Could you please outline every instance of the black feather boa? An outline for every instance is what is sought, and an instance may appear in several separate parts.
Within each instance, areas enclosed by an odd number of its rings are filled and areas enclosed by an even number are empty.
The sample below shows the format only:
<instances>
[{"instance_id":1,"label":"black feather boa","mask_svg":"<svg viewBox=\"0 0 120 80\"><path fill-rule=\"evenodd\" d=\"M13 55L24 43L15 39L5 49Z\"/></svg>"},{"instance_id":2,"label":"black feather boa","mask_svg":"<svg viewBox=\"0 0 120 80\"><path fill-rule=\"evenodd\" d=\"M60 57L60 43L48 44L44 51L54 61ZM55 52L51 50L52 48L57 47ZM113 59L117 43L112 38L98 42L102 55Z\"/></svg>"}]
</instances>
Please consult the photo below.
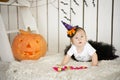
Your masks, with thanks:
<instances>
[{"instance_id":1,"label":"black feather boa","mask_svg":"<svg viewBox=\"0 0 120 80\"><path fill-rule=\"evenodd\" d=\"M98 60L112 60L117 58L118 57L120 56L116 55L115 54L116 50L115 47L109 44L102 42L98 42L90 40L87 42L90 43L92 47L94 47L96 50L96 52L98 56ZM70 49L71 45L70 43L70 45L66 47L64 51L65 55L66 55L68 50ZM77 60L76 60L74 56L73 54L71 58L74 60L79 61Z\"/></svg>"}]
</instances>

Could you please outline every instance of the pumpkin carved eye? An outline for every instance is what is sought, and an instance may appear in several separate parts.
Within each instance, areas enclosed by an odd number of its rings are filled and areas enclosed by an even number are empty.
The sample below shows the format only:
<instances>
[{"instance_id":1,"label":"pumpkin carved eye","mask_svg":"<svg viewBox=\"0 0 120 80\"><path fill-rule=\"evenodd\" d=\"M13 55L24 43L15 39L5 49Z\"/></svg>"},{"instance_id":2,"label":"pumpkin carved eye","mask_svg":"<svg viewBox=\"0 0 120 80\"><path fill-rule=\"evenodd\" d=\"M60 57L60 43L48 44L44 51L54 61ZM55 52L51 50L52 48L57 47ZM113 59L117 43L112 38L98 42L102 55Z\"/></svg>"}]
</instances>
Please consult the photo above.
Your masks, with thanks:
<instances>
[{"instance_id":1,"label":"pumpkin carved eye","mask_svg":"<svg viewBox=\"0 0 120 80\"><path fill-rule=\"evenodd\" d=\"M18 42L22 42L23 40L22 39Z\"/></svg>"},{"instance_id":2,"label":"pumpkin carved eye","mask_svg":"<svg viewBox=\"0 0 120 80\"><path fill-rule=\"evenodd\" d=\"M44 38L39 34L40 35L33 33L32 33L25 31L21 30L19 34L15 36L15 37L12 44L12 49L14 56L16 59L17 60L34 60L38 59L43 56L44 56L47 50L47 44Z\"/></svg>"}]
</instances>

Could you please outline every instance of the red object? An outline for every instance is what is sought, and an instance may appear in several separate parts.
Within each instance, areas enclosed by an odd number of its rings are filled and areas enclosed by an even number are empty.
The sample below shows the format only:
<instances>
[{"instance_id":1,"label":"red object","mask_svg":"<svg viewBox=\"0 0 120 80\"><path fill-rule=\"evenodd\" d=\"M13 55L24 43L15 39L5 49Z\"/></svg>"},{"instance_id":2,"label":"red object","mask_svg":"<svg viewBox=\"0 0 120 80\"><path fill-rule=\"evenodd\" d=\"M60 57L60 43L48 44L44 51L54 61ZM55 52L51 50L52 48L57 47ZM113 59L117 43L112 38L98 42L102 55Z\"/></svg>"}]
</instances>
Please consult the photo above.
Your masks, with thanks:
<instances>
[{"instance_id":1,"label":"red object","mask_svg":"<svg viewBox=\"0 0 120 80\"><path fill-rule=\"evenodd\" d=\"M54 70L58 72L64 71L67 70L76 70L87 69L89 67L85 66L74 67L72 66L66 66L60 67L57 66L53 67Z\"/></svg>"}]
</instances>

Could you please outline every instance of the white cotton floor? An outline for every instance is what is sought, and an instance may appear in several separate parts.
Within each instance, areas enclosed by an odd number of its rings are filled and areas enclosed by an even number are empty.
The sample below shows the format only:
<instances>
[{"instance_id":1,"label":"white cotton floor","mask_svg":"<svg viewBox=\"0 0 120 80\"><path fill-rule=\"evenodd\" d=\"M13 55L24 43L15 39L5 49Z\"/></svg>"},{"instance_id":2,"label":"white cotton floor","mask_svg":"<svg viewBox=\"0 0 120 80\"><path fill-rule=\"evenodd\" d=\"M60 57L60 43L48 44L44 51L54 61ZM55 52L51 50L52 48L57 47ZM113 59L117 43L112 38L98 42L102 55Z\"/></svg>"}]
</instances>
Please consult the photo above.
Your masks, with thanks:
<instances>
[{"instance_id":1,"label":"white cotton floor","mask_svg":"<svg viewBox=\"0 0 120 80\"><path fill-rule=\"evenodd\" d=\"M71 60L68 65L71 66L86 66L89 68L82 70L68 70L60 72L58 72L54 71L52 67L55 66L60 63L63 57L63 53L56 53L55 55L51 55L43 57L38 60L25 60L20 62L16 61L10 62L4 62L0 61L0 80L120 80L120 58L113 60L104 60L99 62L99 66L95 67L91 66L91 63L89 62L78 62Z\"/></svg>"}]
</instances>

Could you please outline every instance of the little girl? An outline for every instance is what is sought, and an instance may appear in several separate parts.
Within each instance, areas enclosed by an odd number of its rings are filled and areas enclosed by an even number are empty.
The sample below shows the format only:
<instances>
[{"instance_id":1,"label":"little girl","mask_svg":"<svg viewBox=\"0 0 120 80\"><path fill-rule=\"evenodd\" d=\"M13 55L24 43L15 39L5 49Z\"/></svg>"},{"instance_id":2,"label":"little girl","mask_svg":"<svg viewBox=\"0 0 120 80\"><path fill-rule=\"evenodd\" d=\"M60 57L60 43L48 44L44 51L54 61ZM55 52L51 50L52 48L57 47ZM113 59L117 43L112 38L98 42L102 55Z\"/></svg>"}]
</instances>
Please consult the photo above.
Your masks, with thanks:
<instances>
[{"instance_id":1,"label":"little girl","mask_svg":"<svg viewBox=\"0 0 120 80\"><path fill-rule=\"evenodd\" d=\"M111 45L105 45L105 47L107 46L108 50L104 50L106 51L100 50L99 52L99 49L98 51L95 49L96 48L91 46L97 46L92 43L94 42L88 42L87 39L86 33L84 29L80 27L76 26L72 27L72 26L62 21L63 25L65 26L68 31L67 30L67 35L70 39L71 43L71 45L66 48L65 51L65 56L63 60L59 66L63 66L67 64L71 58L77 61L84 61L82 62L87 61L91 61L91 65L93 66L97 66L98 64L98 59L99 55L100 55L100 58L102 59L99 59L100 60L105 59L113 59L119 56L114 55L114 51L109 54L111 55L109 56L108 57L108 53L107 54L107 56L104 54L100 54L101 53L101 52L100 51L103 51L103 52L102 53L104 53L108 52L109 52L113 49L114 50L114 48L110 46ZM102 45L102 47L100 46L102 50L104 48ZM104 55L106 56L104 56L102 58L101 57L101 56L102 55ZM102 44L98 44L100 45ZM111 50L109 50L110 48Z\"/></svg>"},{"instance_id":2,"label":"little girl","mask_svg":"<svg viewBox=\"0 0 120 80\"><path fill-rule=\"evenodd\" d=\"M84 29L77 26L73 27L69 25L62 21L62 22L67 29L68 30L67 35L70 39L72 43L70 49L67 51L65 56L61 64L59 65L63 66L66 65L69 61L72 56L75 60L80 61L88 61L92 60L92 66L97 66L98 62L98 58L96 52L96 50L87 42L87 38L86 33Z\"/></svg>"}]
</instances>

